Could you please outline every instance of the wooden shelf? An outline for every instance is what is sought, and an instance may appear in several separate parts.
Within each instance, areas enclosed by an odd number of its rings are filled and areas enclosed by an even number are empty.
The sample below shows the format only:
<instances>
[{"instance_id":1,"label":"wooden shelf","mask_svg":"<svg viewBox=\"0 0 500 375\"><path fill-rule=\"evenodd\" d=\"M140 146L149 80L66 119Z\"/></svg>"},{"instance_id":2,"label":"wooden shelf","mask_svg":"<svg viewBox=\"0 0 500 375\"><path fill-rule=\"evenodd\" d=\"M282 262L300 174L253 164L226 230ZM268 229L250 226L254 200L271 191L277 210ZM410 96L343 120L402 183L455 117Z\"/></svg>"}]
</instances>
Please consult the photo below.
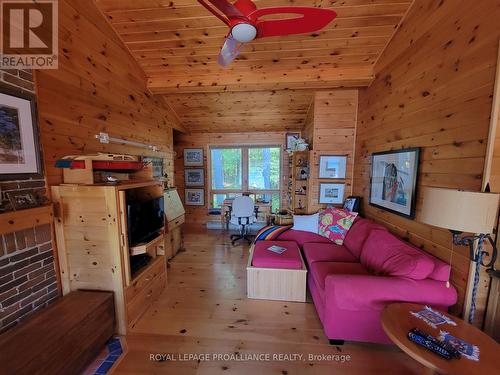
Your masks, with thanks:
<instances>
[{"instance_id":1,"label":"wooden shelf","mask_svg":"<svg viewBox=\"0 0 500 375\"><path fill-rule=\"evenodd\" d=\"M34 227L45 224L51 223L54 217L52 204L44 206L28 209L8 212L0 214L0 235L14 232Z\"/></svg>"}]
</instances>

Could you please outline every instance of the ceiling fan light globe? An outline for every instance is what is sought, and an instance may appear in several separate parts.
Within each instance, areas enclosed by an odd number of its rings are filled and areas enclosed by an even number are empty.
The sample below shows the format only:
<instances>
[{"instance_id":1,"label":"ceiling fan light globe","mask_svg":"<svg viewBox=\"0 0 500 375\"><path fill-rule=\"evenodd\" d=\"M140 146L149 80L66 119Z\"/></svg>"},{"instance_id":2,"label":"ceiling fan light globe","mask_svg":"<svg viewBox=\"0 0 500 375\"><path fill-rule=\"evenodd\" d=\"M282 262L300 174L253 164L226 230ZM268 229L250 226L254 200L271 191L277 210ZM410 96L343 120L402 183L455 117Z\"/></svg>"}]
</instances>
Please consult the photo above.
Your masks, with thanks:
<instances>
[{"instance_id":1,"label":"ceiling fan light globe","mask_svg":"<svg viewBox=\"0 0 500 375\"><path fill-rule=\"evenodd\" d=\"M231 28L231 32L232 38L241 43L247 43L255 39L255 38L257 34L257 30L253 25L246 23L240 23Z\"/></svg>"}]
</instances>

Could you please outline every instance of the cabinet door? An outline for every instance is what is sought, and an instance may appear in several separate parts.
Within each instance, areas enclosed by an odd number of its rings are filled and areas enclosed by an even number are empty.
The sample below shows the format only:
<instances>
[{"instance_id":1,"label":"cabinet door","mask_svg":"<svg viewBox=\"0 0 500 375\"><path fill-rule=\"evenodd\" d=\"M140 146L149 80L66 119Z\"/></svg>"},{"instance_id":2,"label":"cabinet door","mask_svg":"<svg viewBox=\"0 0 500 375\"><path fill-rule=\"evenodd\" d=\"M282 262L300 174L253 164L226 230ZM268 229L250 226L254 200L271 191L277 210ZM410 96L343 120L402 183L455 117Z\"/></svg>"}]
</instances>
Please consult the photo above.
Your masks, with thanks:
<instances>
[{"instance_id":1,"label":"cabinet door","mask_svg":"<svg viewBox=\"0 0 500 375\"><path fill-rule=\"evenodd\" d=\"M171 232L172 238L173 254L175 255L181 249L182 245L182 232L181 227L177 227Z\"/></svg>"},{"instance_id":2,"label":"cabinet door","mask_svg":"<svg viewBox=\"0 0 500 375\"><path fill-rule=\"evenodd\" d=\"M171 232L166 232L164 238L164 249L166 258L168 259L172 258L174 254L173 249L172 236Z\"/></svg>"}]
</instances>

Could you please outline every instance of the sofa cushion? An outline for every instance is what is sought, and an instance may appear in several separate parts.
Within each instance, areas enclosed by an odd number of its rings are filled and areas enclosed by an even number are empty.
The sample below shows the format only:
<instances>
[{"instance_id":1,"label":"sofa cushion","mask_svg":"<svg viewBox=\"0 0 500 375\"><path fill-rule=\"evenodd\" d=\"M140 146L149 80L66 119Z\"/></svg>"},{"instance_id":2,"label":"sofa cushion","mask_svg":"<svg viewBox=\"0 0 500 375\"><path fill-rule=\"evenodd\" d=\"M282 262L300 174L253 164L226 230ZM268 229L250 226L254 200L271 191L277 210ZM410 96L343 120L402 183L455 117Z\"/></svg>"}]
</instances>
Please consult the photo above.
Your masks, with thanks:
<instances>
[{"instance_id":1,"label":"sofa cushion","mask_svg":"<svg viewBox=\"0 0 500 375\"><path fill-rule=\"evenodd\" d=\"M341 245L321 243L305 243L303 246L303 252L307 262L310 265L315 262L357 262L357 260L347 248Z\"/></svg>"},{"instance_id":2,"label":"sofa cushion","mask_svg":"<svg viewBox=\"0 0 500 375\"><path fill-rule=\"evenodd\" d=\"M309 215L293 215L293 225L292 229L297 230L309 232L317 234L319 229L319 213Z\"/></svg>"},{"instance_id":3,"label":"sofa cushion","mask_svg":"<svg viewBox=\"0 0 500 375\"><path fill-rule=\"evenodd\" d=\"M445 262L441 260L429 253L416 247L413 247L420 253L427 257L434 263L434 267L433 271L426 277L437 281L449 281L451 270L451 266Z\"/></svg>"},{"instance_id":4,"label":"sofa cushion","mask_svg":"<svg viewBox=\"0 0 500 375\"><path fill-rule=\"evenodd\" d=\"M369 275L368 271L359 263L343 262L314 262L310 268L310 272L317 286L323 291L325 287L325 280L327 276L331 274L342 275Z\"/></svg>"},{"instance_id":5,"label":"sofa cushion","mask_svg":"<svg viewBox=\"0 0 500 375\"><path fill-rule=\"evenodd\" d=\"M451 266L448 264L434 257L434 269L428 277L428 278L439 281L449 281L451 272Z\"/></svg>"},{"instance_id":6,"label":"sofa cushion","mask_svg":"<svg viewBox=\"0 0 500 375\"><path fill-rule=\"evenodd\" d=\"M319 234L327 238L338 245L342 245L346 235L353 224L354 221L358 214L354 212L350 212L346 210L335 208L327 208L320 214L319 229Z\"/></svg>"},{"instance_id":7,"label":"sofa cushion","mask_svg":"<svg viewBox=\"0 0 500 375\"><path fill-rule=\"evenodd\" d=\"M384 230L388 230L386 228L370 220L361 218L358 216L350 229L347 233L343 245L347 247L351 253L353 253L359 260L364 243L372 229L376 228Z\"/></svg>"},{"instance_id":8,"label":"sofa cushion","mask_svg":"<svg viewBox=\"0 0 500 375\"><path fill-rule=\"evenodd\" d=\"M434 269L434 262L427 256L409 244L404 242L385 230L379 229L371 229L369 237L364 243L360 258L360 262L368 270L375 275L388 276L397 276L406 277L417 280L425 279L431 274Z\"/></svg>"},{"instance_id":9,"label":"sofa cushion","mask_svg":"<svg viewBox=\"0 0 500 375\"><path fill-rule=\"evenodd\" d=\"M322 243L326 243L331 244L331 241L324 237L318 234L303 231L295 230L291 229L281 234L278 238L281 241L292 241L296 242L298 246L302 248L304 244L309 242Z\"/></svg>"},{"instance_id":10,"label":"sofa cushion","mask_svg":"<svg viewBox=\"0 0 500 375\"><path fill-rule=\"evenodd\" d=\"M296 243L288 241L260 241L255 244L253 253L252 264L254 267L267 268L290 269L302 269L302 262L299 248ZM278 254L272 251L268 250L269 247L274 245L287 248L287 250L281 254Z\"/></svg>"}]
</instances>

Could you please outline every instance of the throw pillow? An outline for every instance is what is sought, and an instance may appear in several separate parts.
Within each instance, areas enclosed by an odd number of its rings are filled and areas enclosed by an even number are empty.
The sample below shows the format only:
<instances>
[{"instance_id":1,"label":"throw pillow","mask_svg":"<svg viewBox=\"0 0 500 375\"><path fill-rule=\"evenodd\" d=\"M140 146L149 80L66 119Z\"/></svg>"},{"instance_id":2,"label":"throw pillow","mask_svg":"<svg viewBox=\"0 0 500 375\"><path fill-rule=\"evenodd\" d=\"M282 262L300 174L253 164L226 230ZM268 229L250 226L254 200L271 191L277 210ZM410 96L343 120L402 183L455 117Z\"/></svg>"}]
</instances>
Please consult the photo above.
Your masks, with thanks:
<instances>
[{"instance_id":1,"label":"throw pillow","mask_svg":"<svg viewBox=\"0 0 500 375\"><path fill-rule=\"evenodd\" d=\"M329 208L324 210L320 218L319 229L319 234L327 238L338 245L342 245L346 235L358 214L358 213L336 208Z\"/></svg>"},{"instance_id":2,"label":"throw pillow","mask_svg":"<svg viewBox=\"0 0 500 375\"><path fill-rule=\"evenodd\" d=\"M318 234L319 224L319 213L311 215L294 215L293 218L294 223L292 229L295 230L299 230Z\"/></svg>"}]
</instances>

